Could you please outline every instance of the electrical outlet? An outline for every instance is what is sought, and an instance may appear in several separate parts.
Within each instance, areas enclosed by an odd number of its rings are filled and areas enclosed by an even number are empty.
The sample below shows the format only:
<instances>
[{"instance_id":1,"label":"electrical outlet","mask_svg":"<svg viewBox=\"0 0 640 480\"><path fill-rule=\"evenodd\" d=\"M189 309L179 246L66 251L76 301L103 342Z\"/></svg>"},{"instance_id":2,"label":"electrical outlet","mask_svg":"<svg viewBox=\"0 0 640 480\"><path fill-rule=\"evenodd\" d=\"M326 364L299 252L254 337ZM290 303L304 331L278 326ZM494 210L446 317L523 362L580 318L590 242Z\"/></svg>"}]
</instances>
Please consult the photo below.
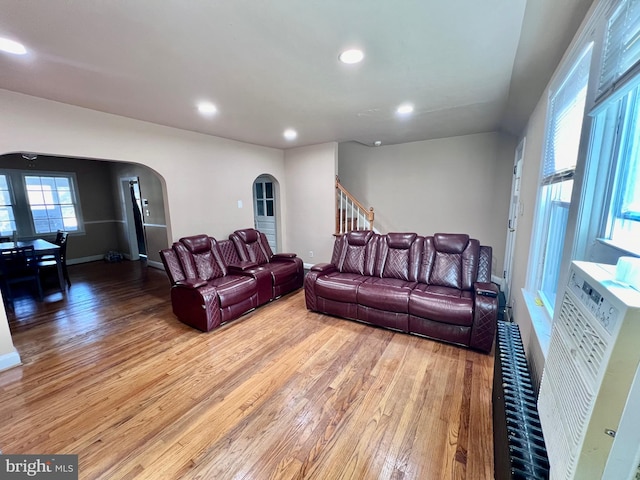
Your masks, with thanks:
<instances>
[{"instance_id":1,"label":"electrical outlet","mask_svg":"<svg viewBox=\"0 0 640 480\"><path fill-rule=\"evenodd\" d=\"M314 253L313 251L309 251L309 257L312 258L314 257Z\"/></svg>"}]
</instances>

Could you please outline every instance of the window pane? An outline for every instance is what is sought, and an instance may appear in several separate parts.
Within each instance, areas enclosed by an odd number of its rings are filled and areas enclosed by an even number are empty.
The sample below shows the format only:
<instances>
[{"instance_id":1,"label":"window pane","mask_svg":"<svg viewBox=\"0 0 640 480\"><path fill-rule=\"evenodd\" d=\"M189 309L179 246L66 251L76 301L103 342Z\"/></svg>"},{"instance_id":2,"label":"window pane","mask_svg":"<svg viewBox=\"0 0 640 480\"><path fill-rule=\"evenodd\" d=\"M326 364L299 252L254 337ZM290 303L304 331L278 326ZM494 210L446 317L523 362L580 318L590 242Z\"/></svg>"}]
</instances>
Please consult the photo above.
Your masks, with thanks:
<instances>
[{"instance_id":1,"label":"window pane","mask_svg":"<svg viewBox=\"0 0 640 480\"><path fill-rule=\"evenodd\" d=\"M46 207L40 206L36 206L31 208L32 216L34 220L38 219L44 219L48 218L47 211Z\"/></svg>"},{"instance_id":2,"label":"window pane","mask_svg":"<svg viewBox=\"0 0 640 480\"><path fill-rule=\"evenodd\" d=\"M263 197L263 184L261 183L257 183L255 184L256 190L256 198L258 199L262 199Z\"/></svg>"},{"instance_id":3,"label":"window pane","mask_svg":"<svg viewBox=\"0 0 640 480\"><path fill-rule=\"evenodd\" d=\"M266 201L267 207L267 216L274 216L273 200L268 200Z\"/></svg>"},{"instance_id":4,"label":"window pane","mask_svg":"<svg viewBox=\"0 0 640 480\"><path fill-rule=\"evenodd\" d=\"M640 86L625 97L612 104L609 108L618 110L622 105L623 109L622 118L618 127L622 133L620 145L616 153L617 165L615 173L614 190L608 220L610 230L606 236L617 246L640 255L640 158L640 111Z\"/></svg>"},{"instance_id":5,"label":"window pane","mask_svg":"<svg viewBox=\"0 0 640 480\"><path fill-rule=\"evenodd\" d=\"M1 190L0 188L0 204L6 206L11 205L11 201L10 196L8 190Z\"/></svg>"},{"instance_id":6,"label":"window pane","mask_svg":"<svg viewBox=\"0 0 640 480\"><path fill-rule=\"evenodd\" d=\"M72 196L70 191L63 190L59 190L58 193L58 199L61 204L72 204Z\"/></svg>"},{"instance_id":7,"label":"window pane","mask_svg":"<svg viewBox=\"0 0 640 480\"><path fill-rule=\"evenodd\" d=\"M48 219L44 219L44 220L40 219L36 220L34 218L34 226L37 234L38 233L50 233Z\"/></svg>"},{"instance_id":8,"label":"window pane","mask_svg":"<svg viewBox=\"0 0 640 480\"><path fill-rule=\"evenodd\" d=\"M24 176L27 189L28 199L36 233L52 233L58 230L78 230L77 210L74 200L73 183L70 177L56 176L31 176Z\"/></svg>"},{"instance_id":9,"label":"window pane","mask_svg":"<svg viewBox=\"0 0 640 480\"><path fill-rule=\"evenodd\" d=\"M540 290L548 306L552 309L555 303L556 294L560 272L561 261L565 239L573 180L569 180L543 187L543 195L545 199L545 206L548 214L543 262L542 277Z\"/></svg>"},{"instance_id":10,"label":"window pane","mask_svg":"<svg viewBox=\"0 0 640 480\"><path fill-rule=\"evenodd\" d=\"M260 216L264 216L264 203L262 200L258 200L256 205L257 207L257 215Z\"/></svg>"},{"instance_id":11,"label":"window pane","mask_svg":"<svg viewBox=\"0 0 640 480\"><path fill-rule=\"evenodd\" d=\"M43 191L37 191L29 190L28 193L28 200L30 205L44 205L45 203L44 196L42 192Z\"/></svg>"},{"instance_id":12,"label":"window pane","mask_svg":"<svg viewBox=\"0 0 640 480\"><path fill-rule=\"evenodd\" d=\"M64 218L63 221L64 228L59 227L58 229L70 231L74 231L78 230L78 225L77 221L74 216L73 218Z\"/></svg>"},{"instance_id":13,"label":"window pane","mask_svg":"<svg viewBox=\"0 0 640 480\"><path fill-rule=\"evenodd\" d=\"M54 219L50 219L49 222L49 226L50 230L48 231L52 232L60 230L64 230L65 225L62 219L63 218L58 218Z\"/></svg>"},{"instance_id":14,"label":"window pane","mask_svg":"<svg viewBox=\"0 0 640 480\"><path fill-rule=\"evenodd\" d=\"M9 189L9 183L5 175L0 175L0 234L4 236L11 236L16 229L16 226L11 196Z\"/></svg>"},{"instance_id":15,"label":"window pane","mask_svg":"<svg viewBox=\"0 0 640 480\"><path fill-rule=\"evenodd\" d=\"M273 186L272 182L267 182L266 184L265 182L266 194L266 198L273 198Z\"/></svg>"},{"instance_id":16,"label":"window pane","mask_svg":"<svg viewBox=\"0 0 640 480\"><path fill-rule=\"evenodd\" d=\"M549 118L545 142L543 173L543 178L548 178L557 173L575 169L580 141L585 105L591 54L591 47L589 47L550 99Z\"/></svg>"}]
</instances>

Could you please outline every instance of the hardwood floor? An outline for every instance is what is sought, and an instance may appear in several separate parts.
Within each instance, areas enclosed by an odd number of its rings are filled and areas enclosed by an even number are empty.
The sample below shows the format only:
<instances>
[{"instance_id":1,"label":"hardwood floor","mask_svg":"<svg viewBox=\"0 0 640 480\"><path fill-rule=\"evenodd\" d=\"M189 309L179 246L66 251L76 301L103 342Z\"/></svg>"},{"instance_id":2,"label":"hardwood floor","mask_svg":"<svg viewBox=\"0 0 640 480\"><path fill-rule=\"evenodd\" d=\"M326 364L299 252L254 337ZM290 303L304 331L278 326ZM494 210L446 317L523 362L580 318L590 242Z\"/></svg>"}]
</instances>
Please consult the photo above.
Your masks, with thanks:
<instances>
[{"instance_id":1,"label":"hardwood floor","mask_svg":"<svg viewBox=\"0 0 640 480\"><path fill-rule=\"evenodd\" d=\"M78 453L80 479L373 479L493 479L493 441L491 415L492 356L307 311L302 290L263 307L207 335L183 325L172 315L165 272L141 266L138 262L96 263L69 267L72 285L66 297L52 291L43 304L20 298L9 317L14 343L25 365L0 373L0 449L5 453Z\"/></svg>"}]
</instances>

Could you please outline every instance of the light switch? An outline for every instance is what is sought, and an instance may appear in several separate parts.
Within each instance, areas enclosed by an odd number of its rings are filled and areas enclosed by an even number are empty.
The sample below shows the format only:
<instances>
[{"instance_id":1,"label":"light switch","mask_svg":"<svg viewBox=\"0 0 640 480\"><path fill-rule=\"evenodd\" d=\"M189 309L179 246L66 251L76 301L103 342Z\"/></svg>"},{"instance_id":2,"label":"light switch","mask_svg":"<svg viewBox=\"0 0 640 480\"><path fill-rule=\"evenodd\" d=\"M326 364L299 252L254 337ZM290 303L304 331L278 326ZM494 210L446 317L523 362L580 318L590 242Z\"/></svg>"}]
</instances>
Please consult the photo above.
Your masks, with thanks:
<instances>
[{"instance_id":1,"label":"light switch","mask_svg":"<svg viewBox=\"0 0 640 480\"><path fill-rule=\"evenodd\" d=\"M237 203L239 209L243 208L243 204L242 200L238 200Z\"/></svg>"}]
</instances>

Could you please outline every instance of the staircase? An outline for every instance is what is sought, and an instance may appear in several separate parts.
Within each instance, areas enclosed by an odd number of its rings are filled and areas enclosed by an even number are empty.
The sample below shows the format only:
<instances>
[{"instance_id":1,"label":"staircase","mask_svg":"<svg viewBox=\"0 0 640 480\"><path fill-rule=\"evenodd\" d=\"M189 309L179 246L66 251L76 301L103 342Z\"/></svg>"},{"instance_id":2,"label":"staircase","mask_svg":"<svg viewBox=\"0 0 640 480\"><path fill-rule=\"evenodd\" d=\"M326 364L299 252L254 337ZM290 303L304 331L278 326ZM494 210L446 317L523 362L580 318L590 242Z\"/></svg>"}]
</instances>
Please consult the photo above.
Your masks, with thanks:
<instances>
[{"instance_id":1,"label":"staircase","mask_svg":"<svg viewBox=\"0 0 640 480\"><path fill-rule=\"evenodd\" d=\"M341 235L353 230L374 230L374 210L372 206L368 210L357 200L341 185L338 177L336 175L336 224L335 235Z\"/></svg>"}]
</instances>

